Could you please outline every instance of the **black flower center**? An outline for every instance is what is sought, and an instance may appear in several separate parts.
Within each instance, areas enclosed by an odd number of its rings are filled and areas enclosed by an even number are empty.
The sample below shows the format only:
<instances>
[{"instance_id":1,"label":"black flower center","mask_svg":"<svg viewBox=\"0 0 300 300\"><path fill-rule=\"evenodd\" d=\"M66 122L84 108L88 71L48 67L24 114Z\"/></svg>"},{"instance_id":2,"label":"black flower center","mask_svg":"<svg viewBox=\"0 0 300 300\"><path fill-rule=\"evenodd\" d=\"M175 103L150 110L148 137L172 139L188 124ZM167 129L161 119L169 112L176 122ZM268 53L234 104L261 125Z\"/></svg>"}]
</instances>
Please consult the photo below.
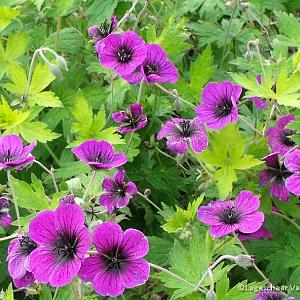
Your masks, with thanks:
<instances>
[{"instance_id":1,"label":"black flower center","mask_svg":"<svg viewBox=\"0 0 300 300\"><path fill-rule=\"evenodd\" d=\"M55 253L58 255L59 260L73 259L75 257L78 244L78 238L74 235L69 236L61 235L58 240L55 241L53 251Z\"/></svg>"},{"instance_id":2,"label":"black flower center","mask_svg":"<svg viewBox=\"0 0 300 300\"><path fill-rule=\"evenodd\" d=\"M146 64L144 67L144 71L146 76L153 74L157 74L159 71L159 67L157 65L151 64Z\"/></svg>"},{"instance_id":3,"label":"black flower center","mask_svg":"<svg viewBox=\"0 0 300 300\"><path fill-rule=\"evenodd\" d=\"M184 120L179 123L179 124L181 128L181 132L182 136L187 137L189 137L191 133L191 122L188 120Z\"/></svg>"},{"instance_id":4,"label":"black flower center","mask_svg":"<svg viewBox=\"0 0 300 300\"><path fill-rule=\"evenodd\" d=\"M13 161L15 159L15 155L13 155L10 151L10 149L7 150L7 151L1 159L2 164L3 163Z\"/></svg>"},{"instance_id":5,"label":"black flower center","mask_svg":"<svg viewBox=\"0 0 300 300\"><path fill-rule=\"evenodd\" d=\"M231 225L239 223L241 216L240 212L237 211L235 207L231 206L230 206L221 213L220 218L221 222L225 223L226 224Z\"/></svg>"},{"instance_id":6,"label":"black flower center","mask_svg":"<svg viewBox=\"0 0 300 300\"><path fill-rule=\"evenodd\" d=\"M121 250L117 248L114 248L112 249L106 253L102 253L104 261L108 270L112 272L118 272L122 270L123 270L127 263L127 261L126 257L122 252Z\"/></svg>"},{"instance_id":7,"label":"black flower center","mask_svg":"<svg viewBox=\"0 0 300 300\"><path fill-rule=\"evenodd\" d=\"M33 250L37 248L37 244L28 236L23 236L19 241L22 253L27 255L33 251Z\"/></svg>"},{"instance_id":8,"label":"black flower center","mask_svg":"<svg viewBox=\"0 0 300 300\"><path fill-rule=\"evenodd\" d=\"M289 146L290 147L295 145L295 142L289 137L296 133L294 130L288 129L284 129L284 130L280 138L281 143L286 146Z\"/></svg>"},{"instance_id":9,"label":"black flower center","mask_svg":"<svg viewBox=\"0 0 300 300\"><path fill-rule=\"evenodd\" d=\"M278 166L277 168L273 167L274 168L269 168L270 171L273 176L272 177L271 182L274 182L279 184L284 182L288 177L292 175L292 174L285 166L282 162L278 162Z\"/></svg>"},{"instance_id":10,"label":"black flower center","mask_svg":"<svg viewBox=\"0 0 300 300\"><path fill-rule=\"evenodd\" d=\"M117 54L117 58L119 63L126 63L130 61L132 57L132 51L126 48L122 48L118 50Z\"/></svg>"},{"instance_id":11,"label":"black flower center","mask_svg":"<svg viewBox=\"0 0 300 300\"><path fill-rule=\"evenodd\" d=\"M218 117L224 117L230 114L232 110L233 106L232 102L225 99L221 103L217 105L216 109L216 113Z\"/></svg>"},{"instance_id":12,"label":"black flower center","mask_svg":"<svg viewBox=\"0 0 300 300\"><path fill-rule=\"evenodd\" d=\"M118 198L122 198L124 197L126 193L125 192L126 183L124 182L120 183L122 184L116 184L116 185L113 190L112 192L114 196Z\"/></svg>"},{"instance_id":13,"label":"black flower center","mask_svg":"<svg viewBox=\"0 0 300 300\"><path fill-rule=\"evenodd\" d=\"M141 116L137 116L132 113L129 111L127 111L127 116L125 121L128 127L132 128L132 129L136 128L141 118Z\"/></svg>"}]
</instances>

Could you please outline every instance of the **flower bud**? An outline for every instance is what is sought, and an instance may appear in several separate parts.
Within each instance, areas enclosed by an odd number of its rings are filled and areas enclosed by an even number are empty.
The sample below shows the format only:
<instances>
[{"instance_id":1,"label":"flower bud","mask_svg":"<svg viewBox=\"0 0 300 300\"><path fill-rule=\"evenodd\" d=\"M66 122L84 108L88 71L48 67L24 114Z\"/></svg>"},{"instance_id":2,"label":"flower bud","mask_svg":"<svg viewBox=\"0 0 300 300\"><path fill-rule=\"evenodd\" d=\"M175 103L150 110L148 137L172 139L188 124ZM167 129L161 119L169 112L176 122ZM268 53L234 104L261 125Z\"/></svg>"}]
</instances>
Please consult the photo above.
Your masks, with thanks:
<instances>
[{"instance_id":1,"label":"flower bud","mask_svg":"<svg viewBox=\"0 0 300 300\"><path fill-rule=\"evenodd\" d=\"M50 64L49 67L51 72L56 78L61 79L63 78L63 76L61 71L58 66L57 66L54 64Z\"/></svg>"},{"instance_id":2,"label":"flower bud","mask_svg":"<svg viewBox=\"0 0 300 300\"><path fill-rule=\"evenodd\" d=\"M236 256L235 261L235 262L238 266L245 267L250 267L254 265L255 260L252 256L246 255L241 255L243 254Z\"/></svg>"},{"instance_id":3,"label":"flower bud","mask_svg":"<svg viewBox=\"0 0 300 300\"><path fill-rule=\"evenodd\" d=\"M97 26L93 26L88 29L88 34L91 38L95 38L99 36L100 35L100 31L98 27Z\"/></svg>"},{"instance_id":4,"label":"flower bud","mask_svg":"<svg viewBox=\"0 0 300 300\"><path fill-rule=\"evenodd\" d=\"M150 189L146 189L144 192L144 194L147 198L148 197L151 195L151 190Z\"/></svg>"},{"instance_id":5,"label":"flower bud","mask_svg":"<svg viewBox=\"0 0 300 300\"><path fill-rule=\"evenodd\" d=\"M64 71L68 71L68 68L66 59L62 56L59 56L59 54L56 58L59 69Z\"/></svg>"},{"instance_id":6,"label":"flower bud","mask_svg":"<svg viewBox=\"0 0 300 300\"><path fill-rule=\"evenodd\" d=\"M209 290L206 294L206 300L216 300L217 299L216 296L216 292L215 294L214 290Z\"/></svg>"}]
</instances>

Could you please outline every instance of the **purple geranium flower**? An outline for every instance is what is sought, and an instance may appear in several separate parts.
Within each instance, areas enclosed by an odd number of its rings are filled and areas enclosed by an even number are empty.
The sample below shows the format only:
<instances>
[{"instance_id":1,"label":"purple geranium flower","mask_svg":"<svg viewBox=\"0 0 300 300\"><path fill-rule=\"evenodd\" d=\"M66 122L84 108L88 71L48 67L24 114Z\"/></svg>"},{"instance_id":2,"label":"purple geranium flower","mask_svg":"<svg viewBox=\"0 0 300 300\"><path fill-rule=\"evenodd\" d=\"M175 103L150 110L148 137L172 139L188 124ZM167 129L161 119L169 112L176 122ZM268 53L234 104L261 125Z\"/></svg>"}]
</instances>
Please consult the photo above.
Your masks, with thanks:
<instances>
[{"instance_id":1,"label":"purple geranium flower","mask_svg":"<svg viewBox=\"0 0 300 300\"><path fill-rule=\"evenodd\" d=\"M257 109L262 110L266 109L268 106L266 99L264 99L260 97L251 97L250 99L255 105ZM256 78L257 81L260 85L261 83L261 75L258 75Z\"/></svg>"},{"instance_id":2,"label":"purple geranium flower","mask_svg":"<svg viewBox=\"0 0 300 300\"><path fill-rule=\"evenodd\" d=\"M72 194L68 194L70 195L66 195L66 196L59 199L60 204L75 204L75 196Z\"/></svg>"},{"instance_id":3,"label":"purple geranium flower","mask_svg":"<svg viewBox=\"0 0 300 300\"><path fill-rule=\"evenodd\" d=\"M9 204L10 202L8 198L3 196L1 197L0 198L0 226L6 228L10 226L13 220L9 213Z\"/></svg>"},{"instance_id":4,"label":"purple geranium flower","mask_svg":"<svg viewBox=\"0 0 300 300\"><path fill-rule=\"evenodd\" d=\"M56 287L63 286L69 284L77 274L88 250L90 246L90 238L88 229L84 225L85 218L80 206L73 204L60 205L55 211L46 210L40 213L29 223L29 234L33 241L38 244L38 248L33 251L29 257L29 264L36 280L42 283L46 283Z\"/></svg>"},{"instance_id":5,"label":"purple geranium flower","mask_svg":"<svg viewBox=\"0 0 300 300\"><path fill-rule=\"evenodd\" d=\"M123 152L116 154L115 153L113 146L109 143L105 141L89 140L72 149L72 151L76 156L80 160L88 164L93 168L98 169L110 169L118 167L124 165L127 161L126 155Z\"/></svg>"},{"instance_id":6,"label":"purple geranium flower","mask_svg":"<svg viewBox=\"0 0 300 300\"><path fill-rule=\"evenodd\" d=\"M298 196L300 196L300 150L294 150L294 151L286 155L285 160L284 158L284 163L288 170L292 172L292 175L286 179L285 184L286 188L292 193Z\"/></svg>"},{"instance_id":7,"label":"purple geranium flower","mask_svg":"<svg viewBox=\"0 0 300 300\"><path fill-rule=\"evenodd\" d=\"M115 174L113 179L109 178L104 178L102 185L103 190L106 192L100 196L100 205L107 207L107 211L112 211L117 208L122 208L127 206L131 198L137 193L137 189L136 185L132 182L125 182L125 175L126 175L125 171L117 171Z\"/></svg>"},{"instance_id":8,"label":"purple geranium flower","mask_svg":"<svg viewBox=\"0 0 300 300\"><path fill-rule=\"evenodd\" d=\"M270 192L272 196L279 199L283 201L287 201L289 197L289 191L285 186L285 182L288 177L292 174L285 166L283 162L279 160L279 156L278 153L273 153L263 158L267 166L267 169L262 170L259 175L259 182L261 186L270 185Z\"/></svg>"},{"instance_id":9,"label":"purple geranium flower","mask_svg":"<svg viewBox=\"0 0 300 300\"><path fill-rule=\"evenodd\" d=\"M238 237L241 241L250 240L266 239L270 239L272 238L272 234L263 226L256 231L257 232L251 233L240 233L239 232Z\"/></svg>"},{"instance_id":10,"label":"purple geranium flower","mask_svg":"<svg viewBox=\"0 0 300 300\"><path fill-rule=\"evenodd\" d=\"M167 147L172 151L176 153L182 154L187 152L189 145L193 151L197 152L201 152L205 150L208 145L208 141L206 131L204 126L200 118L189 119L173 118L164 124L162 128L157 135L157 139L160 140L166 137L167 139Z\"/></svg>"},{"instance_id":11,"label":"purple geranium flower","mask_svg":"<svg viewBox=\"0 0 300 300\"><path fill-rule=\"evenodd\" d=\"M269 129L266 133L267 136L269 140L269 143L273 152L278 152L280 156L281 155L283 156L295 146L295 142L289 138L289 137L295 133L295 131L287 128L285 128L287 124L296 119L293 115L285 115L287 116L282 116L277 122L276 127L272 128Z\"/></svg>"},{"instance_id":12,"label":"purple geranium flower","mask_svg":"<svg viewBox=\"0 0 300 300\"><path fill-rule=\"evenodd\" d=\"M37 143L33 142L27 146L24 147L23 142L21 138L15 135L7 135L0 138L0 168L4 169L9 168L13 168L17 170L21 170L28 164L36 158L29 153L31 152Z\"/></svg>"},{"instance_id":13,"label":"purple geranium flower","mask_svg":"<svg viewBox=\"0 0 300 300\"><path fill-rule=\"evenodd\" d=\"M8 254L7 258L8 264L8 271L10 275L13 279L14 283L17 288L29 286L34 281L34 277L31 271L31 267L29 263L29 257L32 252L37 248L37 244L27 235L15 239L10 242L8 249Z\"/></svg>"},{"instance_id":14,"label":"purple geranium flower","mask_svg":"<svg viewBox=\"0 0 300 300\"><path fill-rule=\"evenodd\" d=\"M150 266L143 257L148 253L149 249L148 241L142 232L134 229L128 229L123 233L122 229L118 224L111 222L105 222L96 226L93 235L93 241L97 250L97 254L91 256L85 259L78 275L82 280L92 282L96 292L103 296L108 296L115 297L123 294L126 288L132 288L143 284L148 280L150 271Z\"/></svg>"},{"instance_id":15,"label":"purple geranium flower","mask_svg":"<svg viewBox=\"0 0 300 300\"><path fill-rule=\"evenodd\" d=\"M201 206L198 211L198 219L204 223L211 225L211 236L220 237L238 231L242 233L254 233L261 227L264 220L264 214L258 210L260 204L259 197L246 190L239 193L237 197L236 201L229 200L225 201L213 201L207 206Z\"/></svg>"},{"instance_id":16,"label":"purple geranium flower","mask_svg":"<svg viewBox=\"0 0 300 300\"><path fill-rule=\"evenodd\" d=\"M168 58L164 50L157 44L147 44L147 55L141 67L139 67L132 73L123 77L126 80L130 83L135 84L140 82L143 77L145 82L149 84L156 83L176 83L179 77L178 73L176 69L172 63Z\"/></svg>"},{"instance_id":17,"label":"purple geranium flower","mask_svg":"<svg viewBox=\"0 0 300 300\"><path fill-rule=\"evenodd\" d=\"M132 132L134 132L145 127L147 123L147 116L143 113L143 109L142 105L138 103L135 103L130 105L129 109L127 111L123 111L117 112L112 114L112 118L118 123L119 123L123 124L118 128L118 132L122 134L126 134Z\"/></svg>"},{"instance_id":18,"label":"purple geranium flower","mask_svg":"<svg viewBox=\"0 0 300 300\"><path fill-rule=\"evenodd\" d=\"M275 291L267 289L260 292L252 299L255 300L296 300L296 298L292 297L286 297L283 293L279 291Z\"/></svg>"},{"instance_id":19,"label":"purple geranium flower","mask_svg":"<svg viewBox=\"0 0 300 300\"><path fill-rule=\"evenodd\" d=\"M237 103L241 95L242 91L241 87L225 81L220 83L214 82L208 83L203 90L202 95L202 104L196 107L196 113L201 119L210 128L218 130L223 128L230 123L238 121L238 112Z\"/></svg>"},{"instance_id":20,"label":"purple geranium flower","mask_svg":"<svg viewBox=\"0 0 300 300\"><path fill-rule=\"evenodd\" d=\"M122 34L111 34L104 39L100 44L97 50L99 54L99 58L101 65L107 68L113 69L117 74L122 75L126 75L132 73L138 66L142 64L146 56L147 52L146 46L140 36L133 32L128 31Z\"/></svg>"}]
</instances>

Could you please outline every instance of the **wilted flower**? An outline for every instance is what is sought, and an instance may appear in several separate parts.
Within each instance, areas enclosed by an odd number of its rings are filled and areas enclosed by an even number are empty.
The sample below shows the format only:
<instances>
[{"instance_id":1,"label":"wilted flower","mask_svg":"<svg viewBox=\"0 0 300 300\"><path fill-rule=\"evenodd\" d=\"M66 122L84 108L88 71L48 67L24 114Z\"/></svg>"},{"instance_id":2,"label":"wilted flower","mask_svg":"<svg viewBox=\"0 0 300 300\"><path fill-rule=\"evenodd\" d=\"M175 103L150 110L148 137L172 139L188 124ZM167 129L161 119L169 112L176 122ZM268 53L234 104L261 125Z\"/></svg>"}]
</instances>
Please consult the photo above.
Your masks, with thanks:
<instances>
[{"instance_id":1,"label":"wilted flower","mask_svg":"<svg viewBox=\"0 0 300 300\"><path fill-rule=\"evenodd\" d=\"M34 146L35 148L36 143L34 142L24 147L23 142L21 138L15 135L7 135L0 138L0 168L5 169L9 168L13 168L19 170L23 169L24 167L36 158L29 153L33 150Z\"/></svg>"},{"instance_id":2,"label":"wilted flower","mask_svg":"<svg viewBox=\"0 0 300 300\"><path fill-rule=\"evenodd\" d=\"M255 300L296 300L296 298L292 297L287 297L286 295L279 291L275 291L267 289L260 292L252 299Z\"/></svg>"},{"instance_id":3,"label":"wilted flower","mask_svg":"<svg viewBox=\"0 0 300 300\"><path fill-rule=\"evenodd\" d=\"M105 192L100 197L100 205L107 207L107 211L112 211L117 208L122 208L128 205L130 199L137 193L137 189L136 185L132 182L125 182L125 175L126 175L125 171L120 170L115 173L114 178L104 178L102 183L102 187Z\"/></svg>"},{"instance_id":4,"label":"wilted flower","mask_svg":"<svg viewBox=\"0 0 300 300\"><path fill-rule=\"evenodd\" d=\"M147 52L146 46L140 36L133 32L128 31L121 34L111 34L102 41L99 46L97 50L99 58L101 65L107 68L112 69L119 75L126 75L132 73L138 66L142 64L146 56Z\"/></svg>"},{"instance_id":5,"label":"wilted flower","mask_svg":"<svg viewBox=\"0 0 300 300\"><path fill-rule=\"evenodd\" d=\"M9 213L9 199L6 197L2 196L1 198L0 196L0 226L1 226L5 228L9 227L11 224L13 219L12 218Z\"/></svg>"},{"instance_id":6,"label":"wilted flower","mask_svg":"<svg viewBox=\"0 0 300 300\"><path fill-rule=\"evenodd\" d=\"M255 260L252 256L248 255L244 255L243 254L236 256L235 261L235 262L238 266L245 267L250 267L254 265L255 261Z\"/></svg>"},{"instance_id":7,"label":"wilted flower","mask_svg":"<svg viewBox=\"0 0 300 300\"><path fill-rule=\"evenodd\" d=\"M292 174L285 166L284 162L279 160L279 156L278 153L273 153L263 158L267 166L267 169L262 170L259 175L259 183L263 186L270 185L270 192L272 196L279 199L283 201L287 201L289 197L289 191L285 186L285 182L288 177Z\"/></svg>"},{"instance_id":8,"label":"wilted flower","mask_svg":"<svg viewBox=\"0 0 300 300\"><path fill-rule=\"evenodd\" d=\"M148 280L150 271L150 266L143 257L148 253L149 249L148 241L142 232L134 229L128 229L123 233L122 229L117 223L109 222L105 222L96 226L93 235L93 242L97 250L97 254L91 256L85 259L78 275L82 280L92 282L96 292L103 296L116 297L124 293L126 288L132 288L143 284Z\"/></svg>"},{"instance_id":9,"label":"wilted flower","mask_svg":"<svg viewBox=\"0 0 300 300\"><path fill-rule=\"evenodd\" d=\"M285 185L288 190L292 193L298 196L300 195L300 150L294 150L294 151L286 155L285 160L284 158L284 163L287 168L291 173L292 175L287 178L285 182Z\"/></svg>"},{"instance_id":10,"label":"wilted flower","mask_svg":"<svg viewBox=\"0 0 300 300\"><path fill-rule=\"evenodd\" d=\"M292 115L285 115L287 116L282 116L277 122L276 127L271 128L270 127L266 133L266 134L268 138L270 146L273 152L278 152L280 156L281 155L283 156L295 146L295 142L289 137L295 133L295 131L290 129L286 128L286 125L290 123L292 121L296 118Z\"/></svg>"},{"instance_id":11,"label":"wilted flower","mask_svg":"<svg viewBox=\"0 0 300 300\"><path fill-rule=\"evenodd\" d=\"M14 284L17 288L26 287L30 285L34 281L34 277L31 271L31 267L29 263L29 255L37 248L37 244L27 235L15 239L10 242L8 249L8 254L7 258L8 264L8 271L11 277L13 278Z\"/></svg>"},{"instance_id":12,"label":"wilted flower","mask_svg":"<svg viewBox=\"0 0 300 300\"><path fill-rule=\"evenodd\" d=\"M109 169L118 167L124 165L127 161L126 155L123 152L116 154L115 153L113 146L109 143L105 141L90 140L80 144L80 145L72 149L72 151L76 156L80 160L88 164L93 168L98 169Z\"/></svg>"},{"instance_id":13,"label":"wilted flower","mask_svg":"<svg viewBox=\"0 0 300 300\"><path fill-rule=\"evenodd\" d=\"M130 105L129 109L127 111L123 111L117 112L112 114L112 118L118 123L121 123L121 125L118 129L118 132L122 134L126 134L132 132L134 132L145 127L147 124L147 116L143 113L143 109L142 105L138 103L135 103Z\"/></svg>"},{"instance_id":14,"label":"wilted flower","mask_svg":"<svg viewBox=\"0 0 300 300\"><path fill-rule=\"evenodd\" d=\"M250 240L255 239L253 240L264 239L270 239L272 238L272 234L263 226L256 231L257 232L249 233L240 233L239 232L238 237L241 241Z\"/></svg>"},{"instance_id":15,"label":"wilted flower","mask_svg":"<svg viewBox=\"0 0 300 300\"><path fill-rule=\"evenodd\" d=\"M157 135L157 139L160 140L166 137L167 139L167 148L176 153L182 154L187 152L189 145L193 151L197 152L201 152L205 150L208 145L208 141L206 131L204 126L200 118L189 119L173 118L164 124L162 128Z\"/></svg>"},{"instance_id":16,"label":"wilted flower","mask_svg":"<svg viewBox=\"0 0 300 300\"><path fill-rule=\"evenodd\" d=\"M84 225L85 218L80 206L73 204L60 205L55 211L47 210L39 213L29 224L29 234L33 241L38 244L38 248L33 251L29 257L29 265L36 280L42 283L46 283L56 287L63 286L69 284L77 274L88 250L90 246L90 238L88 229Z\"/></svg>"},{"instance_id":17,"label":"wilted flower","mask_svg":"<svg viewBox=\"0 0 300 300\"><path fill-rule=\"evenodd\" d=\"M198 211L198 219L204 223L212 226L210 231L212 236L219 237L238 231L244 233L252 233L257 231L261 226L264 220L264 214L258 210L260 204L259 197L246 190L239 193L237 197L236 201L229 200L225 201L213 201L207 206L201 206Z\"/></svg>"},{"instance_id":18,"label":"wilted flower","mask_svg":"<svg viewBox=\"0 0 300 300\"><path fill-rule=\"evenodd\" d=\"M135 84L140 82L143 77L145 82L149 84L156 83L176 83L179 77L178 73L176 69L172 63L168 58L164 50L157 44L147 44L147 54L146 58L141 66L139 67L132 73L123 77L126 80L130 83Z\"/></svg>"},{"instance_id":19,"label":"wilted flower","mask_svg":"<svg viewBox=\"0 0 300 300\"><path fill-rule=\"evenodd\" d=\"M223 82L219 83L215 82L211 82L206 85L203 90L202 95L202 104L196 107L196 113L201 119L210 128L218 130L223 128L230 123L238 121L238 112L237 103L240 97L242 92L242 88L229 82Z\"/></svg>"}]
</instances>

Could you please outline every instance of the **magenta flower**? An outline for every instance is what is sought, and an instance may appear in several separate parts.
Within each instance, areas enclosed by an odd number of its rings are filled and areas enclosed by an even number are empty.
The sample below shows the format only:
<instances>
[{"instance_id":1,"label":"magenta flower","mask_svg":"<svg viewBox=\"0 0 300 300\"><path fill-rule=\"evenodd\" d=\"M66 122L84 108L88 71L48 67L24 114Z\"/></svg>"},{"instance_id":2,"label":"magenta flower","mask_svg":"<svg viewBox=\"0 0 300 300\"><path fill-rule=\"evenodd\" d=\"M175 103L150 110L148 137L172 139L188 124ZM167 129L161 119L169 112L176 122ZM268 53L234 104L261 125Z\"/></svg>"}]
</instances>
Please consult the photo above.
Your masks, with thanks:
<instances>
[{"instance_id":1,"label":"magenta flower","mask_svg":"<svg viewBox=\"0 0 300 300\"><path fill-rule=\"evenodd\" d=\"M238 121L238 112L237 103L241 95L242 91L241 87L225 81L220 83L214 82L208 83L203 90L202 95L202 104L196 107L196 113L198 117L200 117L203 122L206 123L209 128L218 130L223 128L230 123Z\"/></svg>"},{"instance_id":2,"label":"magenta flower","mask_svg":"<svg viewBox=\"0 0 300 300\"><path fill-rule=\"evenodd\" d=\"M291 173L292 175L287 178L285 182L285 187L292 193L298 196L300 196L300 150L294 150L294 151L286 155L285 160L284 158L284 163L287 168Z\"/></svg>"},{"instance_id":3,"label":"magenta flower","mask_svg":"<svg viewBox=\"0 0 300 300\"><path fill-rule=\"evenodd\" d=\"M258 210L260 204L259 197L246 190L239 193L237 197L236 201L229 200L225 201L213 201L207 206L201 206L198 211L198 219L206 224L211 225L211 229L210 232L212 236L219 237L238 231L242 233L254 233L261 227L264 220L264 214Z\"/></svg>"},{"instance_id":4,"label":"magenta flower","mask_svg":"<svg viewBox=\"0 0 300 300\"><path fill-rule=\"evenodd\" d=\"M260 97L251 97L250 99L255 105L257 109L262 110L266 109L268 106L266 99L264 99ZM261 75L258 75L256 78L257 81L260 85L261 83Z\"/></svg>"},{"instance_id":5,"label":"magenta flower","mask_svg":"<svg viewBox=\"0 0 300 300\"><path fill-rule=\"evenodd\" d=\"M75 196L72 194L68 194L70 195L66 195L66 196L59 199L60 204L76 204L75 201Z\"/></svg>"},{"instance_id":6,"label":"magenta flower","mask_svg":"<svg viewBox=\"0 0 300 300\"><path fill-rule=\"evenodd\" d=\"M32 272L36 280L42 283L46 283L52 286L57 287L63 286L69 284L77 274L88 250L90 246L90 238L88 229L84 225L85 218L80 206L73 204L60 205L55 211L47 210L39 213L29 224L29 234L33 241L38 244L38 248L33 251L29 257L29 264Z\"/></svg>"},{"instance_id":7,"label":"magenta flower","mask_svg":"<svg viewBox=\"0 0 300 300\"><path fill-rule=\"evenodd\" d=\"M6 228L10 226L13 220L9 213L9 204L10 202L8 198L3 196L1 197L0 198L0 226Z\"/></svg>"},{"instance_id":8,"label":"magenta flower","mask_svg":"<svg viewBox=\"0 0 300 300\"><path fill-rule=\"evenodd\" d=\"M117 208L122 208L127 206L131 198L137 193L137 189L136 185L132 182L125 182L125 175L126 175L125 171L117 171L115 174L113 179L109 178L104 178L102 185L103 190L106 192L100 196L100 205L107 207L107 211L112 211Z\"/></svg>"},{"instance_id":9,"label":"magenta flower","mask_svg":"<svg viewBox=\"0 0 300 300\"><path fill-rule=\"evenodd\" d=\"M279 160L279 156L278 153L273 153L263 158L267 166L267 169L262 170L259 175L259 182L261 186L270 185L270 192L272 197L280 199L282 201L287 201L290 195L288 190L285 186L285 182L288 177L292 174L285 166L283 162Z\"/></svg>"},{"instance_id":10,"label":"magenta flower","mask_svg":"<svg viewBox=\"0 0 300 300\"><path fill-rule=\"evenodd\" d=\"M238 237L241 241L250 240L266 239L270 239L272 238L272 234L263 226L256 231L257 232L251 233L240 233L239 232Z\"/></svg>"},{"instance_id":11,"label":"magenta flower","mask_svg":"<svg viewBox=\"0 0 300 300\"><path fill-rule=\"evenodd\" d=\"M7 135L0 138L0 168L2 169L13 168L17 170L21 170L27 165L32 162L36 158L29 153L31 152L37 143L33 142L27 146L24 147L23 142L21 138L15 135Z\"/></svg>"},{"instance_id":12,"label":"magenta flower","mask_svg":"<svg viewBox=\"0 0 300 300\"><path fill-rule=\"evenodd\" d=\"M204 126L200 118L189 119L173 118L164 124L162 128L157 135L157 139L160 140L166 137L167 139L167 148L176 153L180 154L187 153L189 145L193 151L197 152L201 152L205 150L208 145L208 141L206 131Z\"/></svg>"},{"instance_id":13,"label":"magenta flower","mask_svg":"<svg viewBox=\"0 0 300 300\"><path fill-rule=\"evenodd\" d=\"M95 41L97 41L101 40L105 38L117 29L117 17L115 16L111 16L111 19L109 24L106 20L103 24L102 22L99 27L97 26L93 26L89 27L88 31L88 35Z\"/></svg>"},{"instance_id":14,"label":"magenta flower","mask_svg":"<svg viewBox=\"0 0 300 300\"><path fill-rule=\"evenodd\" d=\"M90 140L80 144L80 145L72 149L72 151L76 156L80 160L89 165L93 168L98 169L110 169L118 167L124 165L127 161L126 155L123 152L116 154L115 153L113 146L109 143L105 141Z\"/></svg>"},{"instance_id":15,"label":"magenta flower","mask_svg":"<svg viewBox=\"0 0 300 300\"><path fill-rule=\"evenodd\" d=\"M111 34L104 39L100 44L97 50L99 55L99 59L102 66L114 70L117 74L122 75L126 75L132 73L138 66L142 64L146 56L147 52L146 46L140 36L133 32L129 31L122 34Z\"/></svg>"},{"instance_id":16,"label":"magenta flower","mask_svg":"<svg viewBox=\"0 0 300 300\"><path fill-rule=\"evenodd\" d=\"M96 226L93 235L93 242L97 250L97 254L91 256L85 259L78 275L82 280L92 282L94 288L97 293L104 297L106 296L115 297L123 294L126 288L132 288L143 284L148 280L150 271L150 266L143 257L148 253L149 249L148 241L142 232L134 229L128 229L123 233L122 229L118 224L111 222L105 222Z\"/></svg>"},{"instance_id":17,"label":"magenta flower","mask_svg":"<svg viewBox=\"0 0 300 300\"><path fill-rule=\"evenodd\" d=\"M8 271L10 275L13 279L14 284L17 288L26 287L32 284L34 280L34 276L31 272L31 267L29 263L29 257L33 250L37 249L37 245L27 234L19 238L17 238L11 241L8 248L8 254L7 258L8 264Z\"/></svg>"},{"instance_id":18,"label":"magenta flower","mask_svg":"<svg viewBox=\"0 0 300 300\"><path fill-rule=\"evenodd\" d=\"M279 291L275 291L268 289L264 290L263 290L252 299L255 300L296 300L296 298L292 297L286 297L286 295Z\"/></svg>"},{"instance_id":19,"label":"magenta flower","mask_svg":"<svg viewBox=\"0 0 300 300\"><path fill-rule=\"evenodd\" d=\"M119 123L123 124L118 128L118 132L122 134L126 134L137 131L138 130L144 128L147 124L147 116L143 113L143 109L142 105L138 103L135 103L130 105L129 109L127 111L123 111L117 112L112 114L112 118L118 123Z\"/></svg>"},{"instance_id":20,"label":"magenta flower","mask_svg":"<svg viewBox=\"0 0 300 300\"><path fill-rule=\"evenodd\" d=\"M176 83L179 77L178 73L176 69L172 63L168 58L164 50L157 44L147 44L147 55L141 67L139 67L132 73L123 77L126 80L130 83L135 84L140 82L143 77L145 82L149 84L158 83Z\"/></svg>"},{"instance_id":21,"label":"magenta flower","mask_svg":"<svg viewBox=\"0 0 300 300\"><path fill-rule=\"evenodd\" d=\"M280 156L281 155L283 156L284 155L295 146L295 142L289 138L289 137L295 133L295 131L284 127L296 118L292 115L285 115L287 116L282 116L277 122L276 127L272 128L269 129L266 133L267 136L269 140L269 144L273 152L278 152Z\"/></svg>"}]
</instances>

